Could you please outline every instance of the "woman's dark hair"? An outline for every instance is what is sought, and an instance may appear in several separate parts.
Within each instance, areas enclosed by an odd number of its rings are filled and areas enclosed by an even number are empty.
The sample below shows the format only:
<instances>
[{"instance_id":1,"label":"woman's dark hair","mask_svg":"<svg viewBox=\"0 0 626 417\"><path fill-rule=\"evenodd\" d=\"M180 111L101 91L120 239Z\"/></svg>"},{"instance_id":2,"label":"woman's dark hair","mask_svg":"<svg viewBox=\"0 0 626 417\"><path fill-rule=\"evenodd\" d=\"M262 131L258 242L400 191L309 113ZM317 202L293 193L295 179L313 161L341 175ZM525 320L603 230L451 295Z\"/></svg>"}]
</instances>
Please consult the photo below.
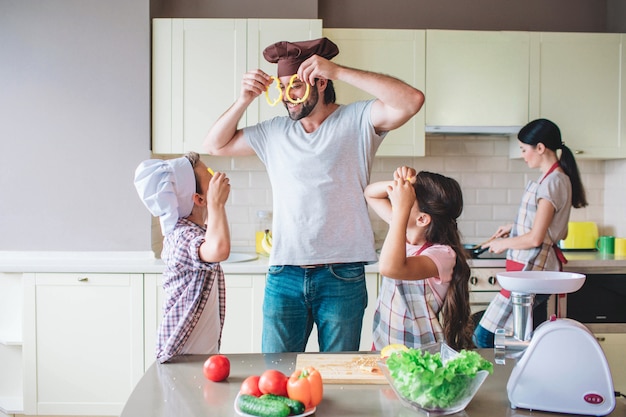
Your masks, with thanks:
<instances>
[{"instance_id":1,"label":"woman's dark hair","mask_svg":"<svg viewBox=\"0 0 626 417\"><path fill-rule=\"evenodd\" d=\"M463 208L463 197L461 188L456 180L436 173L421 171L417 176L414 186L418 206L420 211L430 215L432 220L427 227L425 237L428 242L450 246L456 252L456 261L453 271L453 276L441 311L444 336L448 345L457 350L474 348L472 338L474 325L471 319L471 313L469 297L469 287L470 269L457 226L457 218L461 215Z\"/></svg>"},{"instance_id":2,"label":"woman's dark hair","mask_svg":"<svg viewBox=\"0 0 626 417\"><path fill-rule=\"evenodd\" d=\"M575 208L580 208L588 205L585 190L581 180L575 157L569 148L562 141L560 129L556 124L549 120L545 119L537 119L530 122L522 128L518 134L518 139L523 143L533 146L543 143L545 147L555 152L560 149L561 153L559 159L559 164L570 180L572 187L572 206Z\"/></svg>"}]
</instances>

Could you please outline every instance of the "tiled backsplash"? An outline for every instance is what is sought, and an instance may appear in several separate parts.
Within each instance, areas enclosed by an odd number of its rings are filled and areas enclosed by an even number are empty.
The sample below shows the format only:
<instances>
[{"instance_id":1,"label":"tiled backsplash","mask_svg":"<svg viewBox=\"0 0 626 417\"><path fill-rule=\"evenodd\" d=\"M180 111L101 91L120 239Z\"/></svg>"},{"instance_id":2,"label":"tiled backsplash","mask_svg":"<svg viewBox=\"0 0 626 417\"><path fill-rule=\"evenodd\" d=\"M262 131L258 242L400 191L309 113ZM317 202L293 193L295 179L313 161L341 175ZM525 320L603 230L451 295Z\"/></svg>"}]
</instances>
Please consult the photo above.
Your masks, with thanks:
<instances>
[{"instance_id":1,"label":"tiled backsplash","mask_svg":"<svg viewBox=\"0 0 626 417\"><path fill-rule=\"evenodd\" d=\"M522 159L509 159L509 139L499 136L434 136L426 138L426 157L376 157L370 181L391 179L393 171L400 165L407 165L419 170L436 172L455 178L461 185L464 195L464 210L458 224L465 242L479 242L489 237L500 225L512 222L515 217L526 183L539 177L538 170L528 168ZM215 170L225 171L231 180L231 193L227 206L230 225L233 251L254 251L257 224L256 215L257 210L272 210L272 192L264 166L256 157L220 157L202 156L203 161ZM605 212L616 214L608 216L615 221L624 222L624 207L626 203L625 183L626 161L597 161L577 160L590 205L584 209L572 209L571 221L594 221L598 223L601 234L613 234L626 228L625 224L612 224L604 226ZM377 245L381 245L387 230L387 225L371 212ZM162 240L158 220L153 220L153 248L156 255L160 256ZM611 192L605 199L605 192Z\"/></svg>"}]
</instances>

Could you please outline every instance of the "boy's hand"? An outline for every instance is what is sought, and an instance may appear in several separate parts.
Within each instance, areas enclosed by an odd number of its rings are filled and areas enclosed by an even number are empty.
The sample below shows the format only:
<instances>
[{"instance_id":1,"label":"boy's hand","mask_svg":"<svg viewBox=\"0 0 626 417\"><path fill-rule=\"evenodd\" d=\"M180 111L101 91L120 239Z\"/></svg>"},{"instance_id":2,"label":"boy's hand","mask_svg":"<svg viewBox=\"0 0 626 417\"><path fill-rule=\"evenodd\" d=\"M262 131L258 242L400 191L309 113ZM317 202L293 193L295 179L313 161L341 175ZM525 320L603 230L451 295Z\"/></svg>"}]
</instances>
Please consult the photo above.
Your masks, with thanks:
<instances>
[{"instance_id":1,"label":"boy's hand","mask_svg":"<svg viewBox=\"0 0 626 417\"><path fill-rule=\"evenodd\" d=\"M230 186L229 179L224 172L215 172L209 183L207 194L207 203L211 205L224 205L228 198L230 191Z\"/></svg>"}]
</instances>

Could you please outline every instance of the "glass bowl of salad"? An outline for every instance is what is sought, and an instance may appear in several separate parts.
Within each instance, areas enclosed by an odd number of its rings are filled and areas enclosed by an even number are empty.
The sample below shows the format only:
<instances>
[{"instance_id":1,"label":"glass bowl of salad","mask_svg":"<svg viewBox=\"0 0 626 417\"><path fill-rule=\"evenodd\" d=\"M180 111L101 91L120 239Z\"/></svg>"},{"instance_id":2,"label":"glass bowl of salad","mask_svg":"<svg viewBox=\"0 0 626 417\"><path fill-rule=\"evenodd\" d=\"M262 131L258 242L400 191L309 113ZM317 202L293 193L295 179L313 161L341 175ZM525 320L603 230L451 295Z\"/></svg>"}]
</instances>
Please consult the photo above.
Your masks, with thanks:
<instances>
[{"instance_id":1,"label":"glass bowl of salad","mask_svg":"<svg viewBox=\"0 0 626 417\"><path fill-rule=\"evenodd\" d=\"M394 352L390 356L379 361L379 366L389 383L404 406L431 416L452 414L464 410L473 398L489 374L493 372L493 364L483 358L476 351L464 350L457 352L444 343L437 343L417 349L410 348L405 351Z\"/></svg>"}]
</instances>

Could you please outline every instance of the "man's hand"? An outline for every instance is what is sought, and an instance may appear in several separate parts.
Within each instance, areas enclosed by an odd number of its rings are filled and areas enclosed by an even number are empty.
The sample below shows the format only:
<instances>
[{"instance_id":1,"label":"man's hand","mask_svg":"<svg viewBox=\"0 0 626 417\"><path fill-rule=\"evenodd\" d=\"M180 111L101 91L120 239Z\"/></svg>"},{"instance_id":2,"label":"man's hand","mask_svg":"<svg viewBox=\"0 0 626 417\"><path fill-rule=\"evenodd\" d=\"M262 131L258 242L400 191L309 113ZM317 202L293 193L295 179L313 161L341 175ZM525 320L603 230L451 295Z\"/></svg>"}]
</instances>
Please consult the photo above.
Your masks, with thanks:
<instances>
[{"instance_id":1,"label":"man's hand","mask_svg":"<svg viewBox=\"0 0 626 417\"><path fill-rule=\"evenodd\" d=\"M241 85L241 90L240 97L246 101L250 102L265 92L272 81L271 77L260 69L255 69L244 74Z\"/></svg>"},{"instance_id":2,"label":"man's hand","mask_svg":"<svg viewBox=\"0 0 626 417\"><path fill-rule=\"evenodd\" d=\"M318 55L313 55L301 64L298 70L298 78L310 85L315 85L315 78L323 78L329 80L333 80L337 79L338 70L342 67L337 64Z\"/></svg>"}]
</instances>

